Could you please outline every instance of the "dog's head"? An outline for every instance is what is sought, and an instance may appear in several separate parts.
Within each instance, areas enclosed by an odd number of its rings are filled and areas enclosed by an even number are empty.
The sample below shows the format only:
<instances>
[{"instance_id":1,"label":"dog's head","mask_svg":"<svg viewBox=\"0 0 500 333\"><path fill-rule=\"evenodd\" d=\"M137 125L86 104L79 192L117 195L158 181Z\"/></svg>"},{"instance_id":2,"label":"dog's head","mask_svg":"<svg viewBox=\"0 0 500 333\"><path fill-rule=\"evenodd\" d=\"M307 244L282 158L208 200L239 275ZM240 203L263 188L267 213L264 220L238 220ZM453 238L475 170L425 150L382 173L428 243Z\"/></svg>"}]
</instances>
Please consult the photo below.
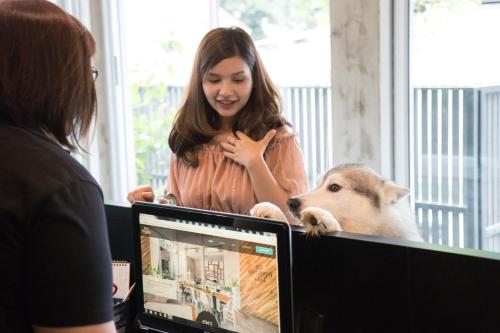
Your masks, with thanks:
<instances>
[{"instance_id":1,"label":"dog's head","mask_svg":"<svg viewBox=\"0 0 500 333\"><path fill-rule=\"evenodd\" d=\"M318 207L329 211L342 225L344 221L365 221L378 215L389 205L391 205L398 201L409 193L408 189L397 186L392 182L384 179L369 167L359 164L345 164L336 167L328 171L320 178L317 186L313 191L290 198L287 203L291 213L300 218L300 213L304 208L311 207Z\"/></svg>"}]
</instances>

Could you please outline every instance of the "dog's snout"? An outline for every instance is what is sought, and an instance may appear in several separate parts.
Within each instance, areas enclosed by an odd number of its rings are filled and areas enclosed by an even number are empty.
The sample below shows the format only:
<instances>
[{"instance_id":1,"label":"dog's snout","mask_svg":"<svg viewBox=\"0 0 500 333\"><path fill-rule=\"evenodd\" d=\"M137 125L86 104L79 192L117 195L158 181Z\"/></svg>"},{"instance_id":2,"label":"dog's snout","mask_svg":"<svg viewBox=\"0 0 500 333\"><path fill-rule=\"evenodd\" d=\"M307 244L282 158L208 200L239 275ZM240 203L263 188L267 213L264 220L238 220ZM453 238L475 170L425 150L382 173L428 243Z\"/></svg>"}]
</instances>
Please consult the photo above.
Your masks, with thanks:
<instances>
[{"instance_id":1,"label":"dog's snout","mask_svg":"<svg viewBox=\"0 0 500 333\"><path fill-rule=\"evenodd\" d=\"M292 197L287 200L287 204L290 210L290 211L294 212L298 212L299 209L301 204L299 199L295 198Z\"/></svg>"}]
</instances>

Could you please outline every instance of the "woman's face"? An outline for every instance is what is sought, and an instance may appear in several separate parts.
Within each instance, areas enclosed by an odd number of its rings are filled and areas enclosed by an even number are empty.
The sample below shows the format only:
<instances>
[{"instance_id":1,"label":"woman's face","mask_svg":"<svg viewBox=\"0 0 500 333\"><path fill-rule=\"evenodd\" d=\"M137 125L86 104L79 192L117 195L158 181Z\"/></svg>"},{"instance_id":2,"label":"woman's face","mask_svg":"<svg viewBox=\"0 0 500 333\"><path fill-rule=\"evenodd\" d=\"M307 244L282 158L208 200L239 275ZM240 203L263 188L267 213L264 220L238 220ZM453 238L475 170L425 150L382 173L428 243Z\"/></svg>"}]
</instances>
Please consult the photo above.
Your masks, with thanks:
<instances>
[{"instance_id":1,"label":"woman's face","mask_svg":"<svg viewBox=\"0 0 500 333\"><path fill-rule=\"evenodd\" d=\"M203 79L203 87L204 93L209 103L221 118L224 130L230 128L236 115L247 103L251 94L253 81L250 69L246 62L240 56L234 56L223 60L207 71Z\"/></svg>"}]
</instances>

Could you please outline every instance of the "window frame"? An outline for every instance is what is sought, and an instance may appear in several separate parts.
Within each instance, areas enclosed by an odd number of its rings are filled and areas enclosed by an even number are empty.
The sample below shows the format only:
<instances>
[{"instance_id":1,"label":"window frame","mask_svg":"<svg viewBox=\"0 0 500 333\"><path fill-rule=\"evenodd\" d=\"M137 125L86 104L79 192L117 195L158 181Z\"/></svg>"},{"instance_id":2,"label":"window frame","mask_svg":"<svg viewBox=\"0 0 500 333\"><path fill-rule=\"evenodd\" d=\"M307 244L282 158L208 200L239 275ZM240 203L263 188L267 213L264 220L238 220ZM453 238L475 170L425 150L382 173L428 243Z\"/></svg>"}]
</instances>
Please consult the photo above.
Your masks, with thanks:
<instances>
[{"instance_id":1,"label":"window frame","mask_svg":"<svg viewBox=\"0 0 500 333\"><path fill-rule=\"evenodd\" d=\"M96 83L96 87L98 98L98 115L89 144L85 147L89 154L75 154L75 158L84 165L99 183L103 191L105 199L109 201L123 201L136 182L135 161L135 155L132 137L128 134L132 132L132 124L129 100L129 93L123 83L126 82L125 59L119 56L125 48L122 27L121 23L123 19L123 3L118 0L99 1L83 0L57 0L57 4L76 17L91 31L96 41L97 47L94 62L100 70L100 76Z\"/></svg>"},{"instance_id":2,"label":"window frame","mask_svg":"<svg viewBox=\"0 0 500 333\"><path fill-rule=\"evenodd\" d=\"M409 92L410 76L409 65L410 61L409 46L409 26L410 0L397 0L393 2L394 6L393 15L393 85L394 121L394 157L394 177L395 182L410 188L414 188L414 183L411 165L413 165L413 145L411 145L411 139L414 134L413 128L409 127L409 118L412 96ZM410 199L413 207L413 198Z\"/></svg>"}]
</instances>

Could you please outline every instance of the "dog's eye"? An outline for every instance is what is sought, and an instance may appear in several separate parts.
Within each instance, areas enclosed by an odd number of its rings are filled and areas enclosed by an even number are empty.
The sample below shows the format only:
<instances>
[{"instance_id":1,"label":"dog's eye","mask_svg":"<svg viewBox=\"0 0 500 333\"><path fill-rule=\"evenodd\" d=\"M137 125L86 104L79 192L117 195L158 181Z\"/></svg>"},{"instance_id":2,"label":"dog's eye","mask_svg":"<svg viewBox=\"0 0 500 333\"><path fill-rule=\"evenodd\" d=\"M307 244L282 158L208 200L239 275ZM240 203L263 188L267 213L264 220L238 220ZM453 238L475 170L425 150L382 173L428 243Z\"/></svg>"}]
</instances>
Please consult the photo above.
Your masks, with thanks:
<instances>
[{"instance_id":1,"label":"dog's eye","mask_svg":"<svg viewBox=\"0 0 500 333\"><path fill-rule=\"evenodd\" d=\"M341 190L341 186L337 184L333 183L335 184L333 184L329 186L329 190L333 192L337 192Z\"/></svg>"}]
</instances>

